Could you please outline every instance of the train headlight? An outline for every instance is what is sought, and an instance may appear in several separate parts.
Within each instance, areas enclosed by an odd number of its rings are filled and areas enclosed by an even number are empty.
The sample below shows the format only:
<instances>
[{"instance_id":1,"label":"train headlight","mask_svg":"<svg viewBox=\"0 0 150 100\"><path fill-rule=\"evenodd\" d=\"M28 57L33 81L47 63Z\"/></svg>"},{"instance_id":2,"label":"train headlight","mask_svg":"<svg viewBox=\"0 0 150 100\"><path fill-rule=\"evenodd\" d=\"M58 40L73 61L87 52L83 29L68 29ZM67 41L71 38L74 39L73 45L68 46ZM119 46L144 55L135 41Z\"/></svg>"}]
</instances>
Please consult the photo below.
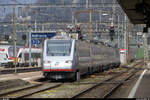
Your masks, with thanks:
<instances>
[{"instance_id":1,"label":"train headlight","mask_svg":"<svg viewBox=\"0 0 150 100\"><path fill-rule=\"evenodd\" d=\"M42 61L46 64L50 64L52 62L50 61Z\"/></svg>"},{"instance_id":2,"label":"train headlight","mask_svg":"<svg viewBox=\"0 0 150 100\"><path fill-rule=\"evenodd\" d=\"M72 64L72 61L70 60L69 60L64 63Z\"/></svg>"},{"instance_id":3,"label":"train headlight","mask_svg":"<svg viewBox=\"0 0 150 100\"><path fill-rule=\"evenodd\" d=\"M48 61L46 62L50 64L51 62L52 61Z\"/></svg>"},{"instance_id":4,"label":"train headlight","mask_svg":"<svg viewBox=\"0 0 150 100\"><path fill-rule=\"evenodd\" d=\"M42 61L45 63L43 65L46 67L51 66L51 61Z\"/></svg>"}]
</instances>

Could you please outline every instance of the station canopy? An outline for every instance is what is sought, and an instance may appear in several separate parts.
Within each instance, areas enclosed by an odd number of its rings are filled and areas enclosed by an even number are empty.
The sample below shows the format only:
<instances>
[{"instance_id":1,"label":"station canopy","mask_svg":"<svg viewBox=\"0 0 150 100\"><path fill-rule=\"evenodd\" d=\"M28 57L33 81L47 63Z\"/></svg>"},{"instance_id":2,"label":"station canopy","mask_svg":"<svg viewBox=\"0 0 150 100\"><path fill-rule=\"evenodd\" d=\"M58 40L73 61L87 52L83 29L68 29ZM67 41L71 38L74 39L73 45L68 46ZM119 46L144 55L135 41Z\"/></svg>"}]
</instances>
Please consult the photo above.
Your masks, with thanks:
<instances>
[{"instance_id":1,"label":"station canopy","mask_svg":"<svg viewBox=\"0 0 150 100\"><path fill-rule=\"evenodd\" d=\"M120 5L124 11L127 15L130 20L133 24L149 24L150 20L150 0L117 0Z\"/></svg>"}]
</instances>

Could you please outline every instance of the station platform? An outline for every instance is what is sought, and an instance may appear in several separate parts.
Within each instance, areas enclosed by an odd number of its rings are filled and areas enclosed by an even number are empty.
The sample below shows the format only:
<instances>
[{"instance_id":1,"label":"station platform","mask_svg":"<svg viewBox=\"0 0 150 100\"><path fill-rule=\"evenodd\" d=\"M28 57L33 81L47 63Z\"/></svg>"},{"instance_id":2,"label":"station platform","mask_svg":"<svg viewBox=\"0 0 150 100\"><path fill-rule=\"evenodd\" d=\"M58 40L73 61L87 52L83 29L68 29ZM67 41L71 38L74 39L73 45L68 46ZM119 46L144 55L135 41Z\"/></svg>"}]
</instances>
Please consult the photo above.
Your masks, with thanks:
<instances>
[{"instance_id":1,"label":"station platform","mask_svg":"<svg viewBox=\"0 0 150 100\"><path fill-rule=\"evenodd\" d=\"M6 80L17 79L27 80L28 82L28 80L32 80L40 78L44 77L43 76L42 71L37 71L35 72L28 72L22 73L10 74L6 74L0 75L0 81Z\"/></svg>"},{"instance_id":2,"label":"station platform","mask_svg":"<svg viewBox=\"0 0 150 100\"><path fill-rule=\"evenodd\" d=\"M141 74L137 80L137 81L134 86L130 92L129 96L127 97L130 98L150 98L150 69L147 68L143 70Z\"/></svg>"},{"instance_id":3,"label":"station platform","mask_svg":"<svg viewBox=\"0 0 150 100\"><path fill-rule=\"evenodd\" d=\"M38 71L42 71L42 67L36 67L38 66L34 67L22 67L10 68L0 67L0 75L3 74L13 74L15 71L16 69L17 73L29 72Z\"/></svg>"}]
</instances>

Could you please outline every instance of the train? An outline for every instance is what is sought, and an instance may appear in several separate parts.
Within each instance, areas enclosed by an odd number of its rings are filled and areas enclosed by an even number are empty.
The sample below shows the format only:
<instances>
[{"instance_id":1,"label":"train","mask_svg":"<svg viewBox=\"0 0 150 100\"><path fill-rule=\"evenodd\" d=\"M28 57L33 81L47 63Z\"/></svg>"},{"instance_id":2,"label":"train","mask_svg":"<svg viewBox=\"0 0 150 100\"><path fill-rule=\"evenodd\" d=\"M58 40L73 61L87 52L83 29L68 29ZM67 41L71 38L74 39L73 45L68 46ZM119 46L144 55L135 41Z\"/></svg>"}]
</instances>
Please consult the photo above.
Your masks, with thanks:
<instances>
[{"instance_id":1,"label":"train","mask_svg":"<svg viewBox=\"0 0 150 100\"><path fill-rule=\"evenodd\" d=\"M19 66L24 67L29 66L29 47L17 46L16 45L15 56L14 58L13 51L13 46L11 45L4 45L0 47L0 57L1 61L0 62L1 66L8 67L13 67L15 66L14 64L14 60L16 56L16 66ZM32 46L31 51L31 58L32 56L31 61L32 66L38 65L38 60L41 59L41 55L42 49L40 48L33 48Z\"/></svg>"},{"instance_id":2,"label":"train","mask_svg":"<svg viewBox=\"0 0 150 100\"><path fill-rule=\"evenodd\" d=\"M25 67L29 66L29 55L30 49L27 47L18 47L17 50L17 55L16 56L17 60L16 65L18 66ZM31 66L38 66L38 62L41 58L42 49L40 48L31 48ZM11 56L10 58L13 59L15 58ZM12 52L12 49L11 48L8 49L10 50L11 49ZM9 54L13 54L11 53L13 52L9 53Z\"/></svg>"},{"instance_id":3,"label":"train","mask_svg":"<svg viewBox=\"0 0 150 100\"><path fill-rule=\"evenodd\" d=\"M9 63L7 62L11 62L11 61L8 56L9 56L9 53L8 48L11 46L9 45L0 45L0 66L5 66Z\"/></svg>"},{"instance_id":4,"label":"train","mask_svg":"<svg viewBox=\"0 0 150 100\"><path fill-rule=\"evenodd\" d=\"M58 36L60 37L55 37L51 39L46 39L44 42L43 55L43 59L42 68L44 77L51 80L54 79L56 80L61 79L69 79L78 80L79 77L84 74L91 74L95 72L98 72L109 69L110 68L118 67L120 64L119 52L117 48L108 47L104 45L100 44L95 44L91 42L84 41L72 39L67 37L68 36L64 37Z\"/></svg>"}]
</instances>

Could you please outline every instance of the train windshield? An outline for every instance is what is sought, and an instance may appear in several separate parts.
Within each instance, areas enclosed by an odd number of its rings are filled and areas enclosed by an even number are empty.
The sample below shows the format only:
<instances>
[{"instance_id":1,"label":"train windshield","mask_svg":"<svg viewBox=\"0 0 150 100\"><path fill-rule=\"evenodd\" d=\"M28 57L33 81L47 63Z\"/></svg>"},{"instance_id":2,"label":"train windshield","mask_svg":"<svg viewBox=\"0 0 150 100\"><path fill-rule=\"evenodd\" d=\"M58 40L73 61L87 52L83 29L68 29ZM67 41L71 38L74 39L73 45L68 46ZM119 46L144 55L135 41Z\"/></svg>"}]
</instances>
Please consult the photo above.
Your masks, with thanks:
<instances>
[{"instance_id":1,"label":"train windshield","mask_svg":"<svg viewBox=\"0 0 150 100\"><path fill-rule=\"evenodd\" d=\"M7 58L7 54L5 53L0 53L0 62L6 59Z\"/></svg>"},{"instance_id":2,"label":"train windshield","mask_svg":"<svg viewBox=\"0 0 150 100\"><path fill-rule=\"evenodd\" d=\"M12 57L13 57L13 47L9 47L9 56ZM16 57L19 49L19 47L16 47L15 53L15 57Z\"/></svg>"},{"instance_id":3,"label":"train windshield","mask_svg":"<svg viewBox=\"0 0 150 100\"><path fill-rule=\"evenodd\" d=\"M71 48L71 40L51 40L47 42L47 56L70 56Z\"/></svg>"}]
</instances>

